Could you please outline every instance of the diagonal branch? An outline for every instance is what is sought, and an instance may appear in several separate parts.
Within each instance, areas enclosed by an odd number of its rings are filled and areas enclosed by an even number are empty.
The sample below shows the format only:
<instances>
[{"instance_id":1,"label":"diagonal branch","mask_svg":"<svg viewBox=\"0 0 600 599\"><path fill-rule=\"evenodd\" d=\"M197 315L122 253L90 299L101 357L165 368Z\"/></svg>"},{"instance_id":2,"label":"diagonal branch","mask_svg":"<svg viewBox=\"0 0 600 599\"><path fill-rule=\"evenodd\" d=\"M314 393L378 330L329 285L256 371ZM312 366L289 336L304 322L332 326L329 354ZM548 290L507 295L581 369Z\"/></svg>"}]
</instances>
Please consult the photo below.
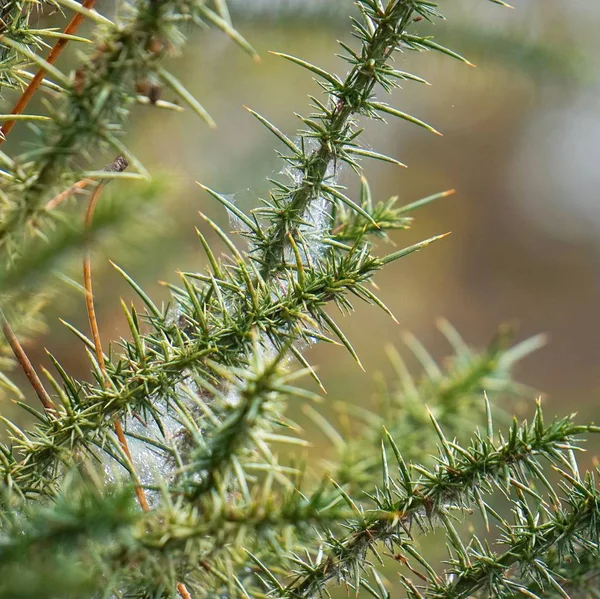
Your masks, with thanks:
<instances>
[{"instance_id":1,"label":"diagonal branch","mask_svg":"<svg viewBox=\"0 0 600 599\"><path fill-rule=\"evenodd\" d=\"M413 468L423 475L415 482L393 439L388 436L398 463L400 479L392 482L386 469L385 486L378 509L348 525L350 532L345 538L331 540L330 553L315 564L307 564L288 587L280 587L278 596L282 599L308 599L320 593L330 581L336 578L343 579L350 573L360 572L363 567L366 553L378 543L395 544L402 549L412 522L442 521L449 535L455 533L447 515L447 505L466 507L476 502L485 508L480 495L496 487L504 492L506 487L514 486L519 494L524 485L518 481L522 473L528 469L540 472L539 457L544 457L552 463L561 463L567 448L576 448L576 438L583 432L600 433L600 427L576 425L571 418L558 420L545 427L542 420L541 409L539 405L532 425L513 423L506 441L497 444L491 439L477 436L467 451L446 441L435 419L433 422L441 442L439 465L431 471L417 465ZM465 597L481 586L482 579L470 571L463 580L459 579L446 597ZM516 562L509 551L504 559L507 567ZM393 497L398 493L403 495L399 500Z\"/></svg>"},{"instance_id":2,"label":"diagonal branch","mask_svg":"<svg viewBox=\"0 0 600 599\"><path fill-rule=\"evenodd\" d=\"M32 364L13 331L3 313L0 310L0 319L2 322L2 330L16 358L43 406L47 414L56 416L56 409L52 400L43 385Z\"/></svg>"},{"instance_id":3,"label":"diagonal branch","mask_svg":"<svg viewBox=\"0 0 600 599\"><path fill-rule=\"evenodd\" d=\"M379 69L388 62L397 47L399 37L413 17L414 5L413 0L396 0L389 3L384 12L380 14L376 27L367 44L363 46L362 54L343 82L324 72L318 72L332 87L330 93L335 102L334 107L322 119L322 134L318 147L303 158L302 178L291 194L288 202L280 216L270 228L260 257L262 277L267 279L275 272L283 257L290 232L294 238L307 208L315 200L326 181L328 170L341 155L343 146L348 140L348 127L350 119L355 115L365 111L373 90L379 79ZM309 68L317 73L317 66ZM303 62L292 60L304 66Z\"/></svg>"},{"instance_id":4,"label":"diagonal branch","mask_svg":"<svg viewBox=\"0 0 600 599\"><path fill-rule=\"evenodd\" d=\"M47 70L41 66L16 103L11 114L16 115L22 114L46 75ZM53 65L57 60L68 43L69 39L66 37L59 38L46 59L46 63ZM83 13L76 13L68 24L63 33L69 35L75 34L84 19ZM9 120L4 122L0 130L0 145L5 141L8 135L16 123L16 120ZM91 9L97 0L84 0L82 6L87 9Z\"/></svg>"}]
</instances>

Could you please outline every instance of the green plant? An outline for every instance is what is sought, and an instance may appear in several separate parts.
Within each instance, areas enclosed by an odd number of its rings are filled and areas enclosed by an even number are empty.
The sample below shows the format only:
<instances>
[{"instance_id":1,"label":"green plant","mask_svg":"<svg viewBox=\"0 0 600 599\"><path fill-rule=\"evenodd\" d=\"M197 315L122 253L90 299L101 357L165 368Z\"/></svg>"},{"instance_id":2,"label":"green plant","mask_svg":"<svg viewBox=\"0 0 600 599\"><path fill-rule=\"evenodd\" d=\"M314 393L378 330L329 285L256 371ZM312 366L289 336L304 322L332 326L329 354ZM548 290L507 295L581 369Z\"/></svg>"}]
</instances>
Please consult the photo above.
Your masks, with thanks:
<instances>
[{"instance_id":1,"label":"green plant","mask_svg":"<svg viewBox=\"0 0 600 599\"><path fill-rule=\"evenodd\" d=\"M440 235L381 257L375 253L374 241L388 230L408 228L412 211L452 192L443 192L408 205L374 201L364 176L357 201L348 197L337 176L343 162L359 173L362 157L398 164L397 160L361 146L358 118L398 117L437 133L426 123L376 99L376 90L391 91L399 82L424 80L394 67L396 51L437 51L469 64L465 59L419 32L419 22L441 17L428 0L357 0L353 27L357 48L341 43L350 71L342 78L294 56L279 55L316 75L326 98L312 97L313 113L303 118L298 139L290 137L256 112L249 110L280 141L286 176L272 180L273 190L260 206L247 214L221 193L202 187L228 211L246 246L243 250L207 216L202 230L213 229L228 251L219 259L200 230L198 234L210 267L204 272L181 272L181 285L170 285L173 304L159 307L123 269L116 267L143 303L143 310L122 304L131 335L104 353L95 319L89 248L95 229L120 219L112 213L94 213L109 180L121 185L130 162L139 178L147 173L116 135L141 88L154 103L153 88L160 78L211 124L210 116L160 64L169 49L181 43L179 26L185 21L213 23L253 54L249 45L233 28L224 1L139 0L117 24L70 0L58 3L99 22L95 53L69 78L35 53L43 32L29 28L31 5L11 2L2 13L2 82L17 87L31 61L55 78L56 105L40 121L38 148L16 158L4 154L0 239L3 262L1 308L7 346L31 380L44 410L20 402L38 421L27 433L5 418L12 438L0 448L2 523L0 550L0 597L278 597L287 599L326 596L335 584L375 597L391 597L382 569L387 561L400 567L399 579L408 598L548 596L593 592L593 575L598 566L598 494L593 473L580 474L575 456L584 435L600 429L568 418L545 423L539 403L531 422L511 422L506 411L496 410L504 425L496 431L488 395L517 396L524 389L511 379L511 366L543 341L538 337L513 346L505 330L481 353L470 348L447 322L439 326L454 348L452 358L441 368L415 339L410 344L426 376L414 382L398 354L392 353L399 388L380 392L380 409L346 414L359 430L347 438L311 404L322 398L295 382L304 375L320 381L302 351L313 342L338 342L359 359L331 312L350 312L352 297L389 311L369 285L380 269L444 237ZM49 353L55 374L45 371L42 383L21 346L19 320L31 318L39 289L22 284L70 249L84 247L84 286L92 336L68 325L90 357L93 381L77 380ZM284 449L307 444L285 411L289 401L304 401L308 417L327 434L335 450L327 463L310 468ZM92 189L83 227L75 230L51 222L75 187ZM444 533L450 555L441 569L424 555L415 537L436 527ZM91 141L123 154L101 171L76 168ZM466 534L458 523L476 509L490 534ZM495 492L505 504L502 510L488 499ZM49 236L47 241L30 240L31 231ZM2 375L10 393L21 395L17 387Z\"/></svg>"}]
</instances>

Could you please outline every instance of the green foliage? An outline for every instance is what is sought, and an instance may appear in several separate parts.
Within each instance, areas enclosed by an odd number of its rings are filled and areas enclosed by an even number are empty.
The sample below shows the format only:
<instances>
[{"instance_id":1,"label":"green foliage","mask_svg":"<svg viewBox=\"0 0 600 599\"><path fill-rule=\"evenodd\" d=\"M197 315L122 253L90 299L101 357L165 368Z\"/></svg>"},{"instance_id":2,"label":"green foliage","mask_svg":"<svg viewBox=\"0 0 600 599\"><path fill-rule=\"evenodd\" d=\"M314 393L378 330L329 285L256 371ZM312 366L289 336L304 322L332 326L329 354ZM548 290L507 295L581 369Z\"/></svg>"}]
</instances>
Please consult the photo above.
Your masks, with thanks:
<instances>
[{"instance_id":1,"label":"green foliage","mask_svg":"<svg viewBox=\"0 0 600 599\"><path fill-rule=\"evenodd\" d=\"M514 382L511 372L517 361L538 348L545 341L540 335L510 347L510 331L502 329L484 351L471 349L448 322L442 320L438 326L450 343L454 353L440 367L415 337L406 335L406 343L421 363L424 375L416 381L409 371L400 353L390 347L388 353L398 380L391 389L384 382L380 387L375 410L348 408L344 403L339 409L352 418L361 434L352 437L352 442L336 442L340 435L332 439L337 449L337 465L334 478L341 484L352 485L357 492L368 491L377 480L381 467L381 444L389 434L393 439L401 440L401 451L405 460L423 463L429 461L431 452L437 441L436 430L429 425L432 415L449 436L461 442L467 441L474 429L487 419L485 396L498 403L504 398L532 397L533 391ZM506 420L508 412L499 410L498 418Z\"/></svg>"},{"instance_id":2,"label":"green foliage","mask_svg":"<svg viewBox=\"0 0 600 599\"><path fill-rule=\"evenodd\" d=\"M599 496L594 473L580 474L575 456L584 434L600 432L598 426L577 424L572 417L545 423L539 402L531 422L509 422L509 408L494 411L488 399L530 397L532 391L512 380L513 365L544 342L540 336L515 345L505 329L482 351L471 348L447 322L439 325L452 347L452 355L441 367L412 336L406 340L422 367L423 377L414 380L397 352L389 351L398 381L380 389L377 411L346 408L340 428L314 407L322 398L296 382L302 375L320 381L303 353L309 343L328 342L344 346L360 365L359 357L332 314L352 312L351 297L389 311L373 290L372 279L382 268L444 237L437 236L380 257L373 241L412 224L407 214L452 192L443 192L403 206L394 198L376 203L363 176L359 199L351 199L337 177L342 162L359 172L361 157L399 165L398 160L361 147L358 119L401 118L437 134L435 128L379 100L376 94L422 78L394 68L395 53L434 51L468 64L467 60L419 32L419 22L441 17L427 0L357 0L353 28L357 47L341 43L349 70L344 78L287 54L278 55L315 75L325 97L311 97L313 113L300 119L302 129L294 139L255 111L250 111L278 140L284 171L260 206L247 214L218 191L201 187L226 209L244 247L206 217L202 229L212 228L227 249L225 256L216 256L200 229L198 235L209 265L204 272L183 272L169 305L157 305L135 280L115 264L144 307L122 304L130 334L100 354L99 341L67 324L91 359L92 380L77 380L50 354L55 373L44 371L52 402L41 412L22 404L38 421L27 433L5 418L11 440L0 447L0 597L227 597L301 599L326 596L333 585L383 599L391 596L383 565L399 566L397 577L408 598L552 596L593 588L589 572L598 571ZM31 301L38 300L40 274L89 241L89 237L136 214L136 202L100 209L91 231L51 218L48 202L83 173L78 167L91 144L125 153L139 173L145 170L124 149L119 136L136 95L135 82L161 80L211 123L198 102L160 65L170 47L180 47L182 22L210 23L252 54L250 46L233 27L224 1L139 0L125 10L117 25L95 13L86 15L98 24L96 49L72 78L47 67L60 84L58 100L39 126L38 148L14 159L2 153L4 186L0 209L4 316L11 322L32 317ZM30 6L12 2L3 16L9 25L1 36L6 85L17 85L21 61L40 63L34 32L22 33ZM297 402L333 443L330 459L308 466L296 451L309 445L287 413L289 403ZM425 556L416 536L440 528L449 549L443 565ZM97 181L96 194L111 177L120 186L124 175L103 171L84 174ZM82 12L72 0L60 0L59 5ZM34 230L45 239L31 242L26 231ZM504 423L497 430L491 412Z\"/></svg>"},{"instance_id":3,"label":"green foliage","mask_svg":"<svg viewBox=\"0 0 600 599\"><path fill-rule=\"evenodd\" d=\"M226 31L248 51L253 52L241 36L235 32L205 3L182 0L140 1L132 5L124 4L117 24L105 18L96 17L100 22L95 52L85 58L73 77L68 77L53 67L45 67L58 84L60 90L58 100L49 105L50 119L39 131L36 147L16 157L6 158L6 169L1 175L6 181L0 206L0 248L11 257L19 254L23 237L29 231L39 229L47 218L47 201L85 173L77 166L80 155L91 159L89 148L112 148L113 152L124 153L141 175L147 175L146 170L125 148L119 136L141 89L163 84L169 87L211 126L215 123L201 106L178 81L161 66L164 59L183 45L182 27L188 22L200 24L211 23ZM27 32L8 28L2 37L6 50L26 58L35 65L41 59L35 54L37 61L24 49L27 40L31 46L35 42ZM14 3L11 10L17 12L16 19L22 19L21 3ZM66 7L79 9L79 3L63 0ZM18 37L27 33L26 42Z\"/></svg>"}]
</instances>

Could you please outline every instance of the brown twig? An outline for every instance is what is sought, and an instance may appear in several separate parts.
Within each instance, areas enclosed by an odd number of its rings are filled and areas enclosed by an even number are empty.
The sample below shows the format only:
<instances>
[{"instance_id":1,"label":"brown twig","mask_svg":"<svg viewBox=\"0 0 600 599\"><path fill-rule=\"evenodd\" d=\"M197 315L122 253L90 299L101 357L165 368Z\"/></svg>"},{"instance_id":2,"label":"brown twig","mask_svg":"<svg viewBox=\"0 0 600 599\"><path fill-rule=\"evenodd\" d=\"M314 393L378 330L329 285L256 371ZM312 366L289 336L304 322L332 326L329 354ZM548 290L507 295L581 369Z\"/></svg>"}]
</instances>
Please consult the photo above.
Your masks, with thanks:
<instances>
[{"instance_id":1,"label":"brown twig","mask_svg":"<svg viewBox=\"0 0 600 599\"><path fill-rule=\"evenodd\" d=\"M49 395L44 387L28 357L10 326L7 320L2 312L0 312L0 317L2 321L2 330L17 360L39 398L47 415L57 415L56 409Z\"/></svg>"},{"instance_id":2,"label":"brown twig","mask_svg":"<svg viewBox=\"0 0 600 599\"><path fill-rule=\"evenodd\" d=\"M125 434L121 423L117 416L113 419L113 424L117 438L131 465L133 468L133 461ZM135 488L136 497L143 511L148 512L151 510L147 500L144 488L140 485L136 483Z\"/></svg>"},{"instance_id":3,"label":"brown twig","mask_svg":"<svg viewBox=\"0 0 600 599\"><path fill-rule=\"evenodd\" d=\"M97 360L106 386L109 382L99 331L95 310L93 295L90 246L88 237L83 260L83 275L85 291L86 307ZM103 181L98 184L90 198L84 221L86 236L91 233L95 208L106 183ZM132 467L133 463L128 444L121 423L118 418L114 419L114 427L118 440ZM138 501L145 512L150 510L144 490L140 485L136 483L135 490ZM129 165L120 155L114 162L104 168L108 171L123 171Z\"/></svg>"},{"instance_id":4,"label":"brown twig","mask_svg":"<svg viewBox=\"0 0 600 599\"><path fill-rule=\"evenodd\" d=\"M178 583L176 588L182 599L192 599L192 597L184 584L180 582L181 583Z\"/></svg>"},{"instance_id":5,"label":"brown twig","mask_svg":"<svg viewBox=\"0 0 600 599\"><path fill-rule=\"evenodd\" d=\"M84 285L86 292L85 297L88 316L98 364L105 380L107 380L106 367L100 339L93 298L91 267L91 255L88 236L83 260L83 271ZM93 221L93 217L96 205L106 183L101 182L96 188L90 198L85 217L85 226L86 236L90 235Z\"/></svg>"},{"instance_id":6,"label":"brown twig","mask_svg":"<svg viewBox=\"0 0 600 599\"><path fill-rule=\"evenodd\" d=\"M82 179L77 182L48 201L45 207L46 210L49 211L54 209L69 197L77 192L85 189L89 185L94 182L92 179Z\"/></svg>"},{"instance_id":7,"label":"brown twig","mask_svg":"<svg viewBox=\"0 0 600 599\"><path fill-rule=\"evenodd\" d=\"M25 109L46 75L46 69L41 67L30 82L16 103L11 114L18 115L24 112ZM46 60L48 64L53 65L56 61L70 40L65 38L60 38L52 48ZM73 36L83 21L85 16L80 13L76 13L66 27L63 33ZM0 130L0 144L2 144L14 126L16 122L15 120L9 120L4 122ZM97 0L84 0L82 4L84 8L91 9Z\"/></svg>"},{"instance_id":8,"label":"brown twig","mask_svg":"<svg viewBox=\"0 0 600 599\"><path fill-rule=\"evenodd\" d=\"M94 307L91 268L91 257L90 248L88 242L85 252L83 261L84 285L86 292L86 304L95 351L100 369L106 385L109 383ZM106 182L100 182L91 195L85 217L85 228L87 235L91 232L95 208ZM132 468L134 467L133 461L124 431L120 421L117 416L113 422L115 431L120 444L130 463ZM143 511L151 511L142 485L135 484L136 497ZM115 160L103 170L122 172L128 165L127 161L119 155ZM176 588L182 599L192 599L185 585L179 581Z\"/></svg>"}]
</instances>

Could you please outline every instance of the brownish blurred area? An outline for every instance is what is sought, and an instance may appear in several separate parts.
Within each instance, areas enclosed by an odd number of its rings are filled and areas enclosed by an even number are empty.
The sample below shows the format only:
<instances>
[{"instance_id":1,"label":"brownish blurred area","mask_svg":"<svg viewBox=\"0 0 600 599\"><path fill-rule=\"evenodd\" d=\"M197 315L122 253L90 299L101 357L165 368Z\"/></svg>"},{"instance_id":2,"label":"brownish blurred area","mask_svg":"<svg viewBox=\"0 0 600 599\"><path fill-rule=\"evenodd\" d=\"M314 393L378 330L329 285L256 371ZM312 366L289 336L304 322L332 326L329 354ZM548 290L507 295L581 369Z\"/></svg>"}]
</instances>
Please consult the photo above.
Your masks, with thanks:
<instances>
[{"instance_id":1,"label":"brownish blurred area","mask_svg":"<svg viewBox=\"0 0 600 599\"><path fill-rule=\"evenodd\" d=\"M390 373L383 346L400 343L401 332L409 328L439 358L449 351L434 324L440 315L450 320L471 344L484 345L500 323L519 322L519 338L542 331L549 334L550 345L522 363L518 378L548 394L549 413L581 412L581 419L598 418L600 393L600 196L600 126L599 7L596 0L581 0L576 3L546 0L517 1L514 12L480 0L464 0L448 6L448 21L435 27L439 40L466 54L477 66L476 70L444 56L407 54L398 58L399 66L427 78L432 88L409 82L388 101L432 124L445 133L442 139L405 122L366 124L366 143L407 163L408 169L366 161L364 170L377 199L398 195L404 203L453 187L458 193L417 213L413 230L391 235L399 247L438 233L452 231L451 237L386 269L377 279L382 298L400 320L399 327L377 308L359 305L354 315L340 321L368 370L363 374L344 349L320 345L308 351L332 398L360 403L369 402L374 371ZM264 58L257 65L219 33L208 31L192 36L188 55L171 63L174 70L217 121L219 128L211 132L193 113L175 114L146 107L136 108L128 144L151 171L170 172L173 190L164 200L170 224L153 238L149 248L121 256L106 251L95 256L98 311L104 340L128 334L117 296L132 297L115 272L106 266L108 257L120 263L157 298L168 299L156 280L177 281L176 270L201 269L205 261L193 227L207 228L198 215L199 209L226 225L224 211L194 184L196 180L231 195L247 210L269 189L265 177L279 173L275 139L241 105L249 105L291 135L299 124L293 113L308 111L307 94L321 93L309 74L267 51L279 50L343 73L347 66L335 57L337 37L349 41L347 19L246 19L240 14L235 22ZM50 332L30 350L36 363L47 362L42 347L49 346L73 373L85 376L89 369L79 343L57 323L58 315L85 329L86 324L82 298L74 298L65 308L61 301L50 308ZM356 189L357 176L348 170L342 176L352 191Z\"/></svg>"}]
</instances>

